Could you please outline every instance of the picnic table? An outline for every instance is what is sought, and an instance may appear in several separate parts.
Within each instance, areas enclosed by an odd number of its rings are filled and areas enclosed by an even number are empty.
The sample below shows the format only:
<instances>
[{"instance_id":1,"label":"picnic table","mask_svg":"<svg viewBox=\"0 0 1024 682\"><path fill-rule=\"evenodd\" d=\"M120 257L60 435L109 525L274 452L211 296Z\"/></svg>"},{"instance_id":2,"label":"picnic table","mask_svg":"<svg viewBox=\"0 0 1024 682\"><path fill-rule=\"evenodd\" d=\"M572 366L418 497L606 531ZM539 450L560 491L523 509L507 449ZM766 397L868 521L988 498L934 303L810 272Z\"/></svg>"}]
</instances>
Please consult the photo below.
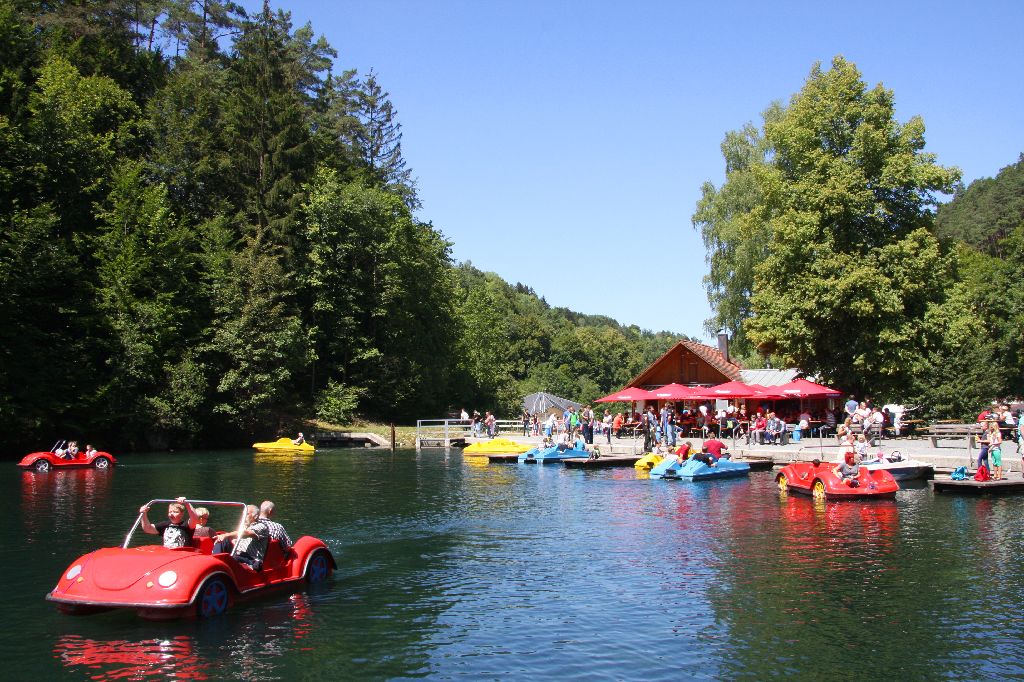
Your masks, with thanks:
<instances>
[{"instance_id":1,"label":"picnic table","mask_svg":"<svg viewBox=\"0 0 1024 682\"><path fill-rule=\"evenodd\" d=\"M943 420L931 424L927 429L927 434L933 447L938 447L938 440L961 440L966 439L968 443L968 449L974 449L977 439L985 425L977 423L969 423L951 422Z\"/></svg>"},{"instance_id":2,"label":"picnic table","mask_svg":"<svg viewBox=\"0 0 1024 682\"><path fill-rule=\"evenodd\" d=\"M902 432L908 436L916 436L918 432L926 422L922 419L903 419L900 423L900 432Z\"/></svg>"}]
</instances>

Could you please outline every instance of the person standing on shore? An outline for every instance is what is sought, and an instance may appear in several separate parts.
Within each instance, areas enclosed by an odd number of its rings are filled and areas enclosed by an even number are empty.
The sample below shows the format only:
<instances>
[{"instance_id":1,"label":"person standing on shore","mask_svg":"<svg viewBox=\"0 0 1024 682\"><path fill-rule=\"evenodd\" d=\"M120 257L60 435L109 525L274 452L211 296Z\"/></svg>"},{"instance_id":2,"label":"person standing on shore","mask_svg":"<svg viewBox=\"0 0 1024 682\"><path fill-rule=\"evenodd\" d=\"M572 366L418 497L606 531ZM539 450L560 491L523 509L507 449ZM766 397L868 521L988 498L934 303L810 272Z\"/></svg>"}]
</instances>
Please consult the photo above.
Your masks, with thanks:
<instances>
[{"instance_id":1,"label":"person standing on shore","mask_svg":"<svg viewBox=\"0 0 1024 682\"><path fill-rule=\"evenodd\" d=\"M655 416L653 406L649 406L647 410L642 417L642 426L644 438L644 443L643 452L651 452L655 441L654 436L656 432L656 425L657 417Z\"/></svg>"},{"instance_id":2,"label":"person standing on shore","mask_svg":"<svg viewBox=\"0 0 1024 682\"><path fill-rule=\"evenodd\" d=\"M845 403L844 410L847 416L852 420L856 411L858 408L858 404L853 395L850 395L848 401Z\"/></svg>"}]
</instances>

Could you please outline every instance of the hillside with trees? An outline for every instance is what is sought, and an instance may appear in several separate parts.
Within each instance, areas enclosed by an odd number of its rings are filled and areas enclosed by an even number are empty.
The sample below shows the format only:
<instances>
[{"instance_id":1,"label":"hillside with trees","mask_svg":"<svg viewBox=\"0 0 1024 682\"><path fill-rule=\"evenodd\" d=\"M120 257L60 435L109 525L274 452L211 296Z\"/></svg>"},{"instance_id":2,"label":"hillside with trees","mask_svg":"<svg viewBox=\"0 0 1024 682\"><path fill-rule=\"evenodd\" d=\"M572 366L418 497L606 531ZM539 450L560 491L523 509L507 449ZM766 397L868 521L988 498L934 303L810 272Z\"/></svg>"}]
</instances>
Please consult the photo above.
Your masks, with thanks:
<instances>
[{"instance_id":1,"label":"hillside with trees","mask_svg":"<svg viewBox=\"0 0 1024 682\"><path fill-rule=\"evenodd\" d=\"M337 52L309 26L293 26L289 14L266 5L251 17L235 3L220 0L123 3L106 0L42 3L27 0L0 0L0 284L0 440L18 450L63 437L88 438L118 450L244 443L315 417L342 424L356 414L388 422L438 416L458 405L513 414L523 393L541 388L586 401L617 388L675 339L550 307L527 288L452 262L451 245L433 225L419 218L416 185L404 159L398 110L374 73L336 67Z\"/></svg>"}]
</instances>

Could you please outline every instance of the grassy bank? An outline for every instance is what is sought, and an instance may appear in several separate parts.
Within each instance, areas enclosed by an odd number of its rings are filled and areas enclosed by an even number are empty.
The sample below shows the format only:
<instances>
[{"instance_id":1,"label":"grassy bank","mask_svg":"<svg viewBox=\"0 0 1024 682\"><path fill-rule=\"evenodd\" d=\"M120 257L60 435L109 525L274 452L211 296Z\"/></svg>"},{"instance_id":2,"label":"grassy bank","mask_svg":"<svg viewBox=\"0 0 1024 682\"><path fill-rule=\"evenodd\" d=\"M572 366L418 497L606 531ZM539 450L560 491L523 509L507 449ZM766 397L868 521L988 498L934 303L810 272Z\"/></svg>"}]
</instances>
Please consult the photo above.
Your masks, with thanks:
<instances>
[{"instance_id":1,"label":"grassy bank","mask_svg":"<svg viewBox=\"0 0 1024 682\"><path fill-rule=\"evenodd\" d=\"M339 425L318 421L310 421L307 428L311 430L365 432L377 434L388 440L391 439L391 425L358 420L350 424L344 425ZM395 433L396 447L403 448L415 448L416 436L416 426L403 426L395 425Z\"/></svg>"}]
</instances>

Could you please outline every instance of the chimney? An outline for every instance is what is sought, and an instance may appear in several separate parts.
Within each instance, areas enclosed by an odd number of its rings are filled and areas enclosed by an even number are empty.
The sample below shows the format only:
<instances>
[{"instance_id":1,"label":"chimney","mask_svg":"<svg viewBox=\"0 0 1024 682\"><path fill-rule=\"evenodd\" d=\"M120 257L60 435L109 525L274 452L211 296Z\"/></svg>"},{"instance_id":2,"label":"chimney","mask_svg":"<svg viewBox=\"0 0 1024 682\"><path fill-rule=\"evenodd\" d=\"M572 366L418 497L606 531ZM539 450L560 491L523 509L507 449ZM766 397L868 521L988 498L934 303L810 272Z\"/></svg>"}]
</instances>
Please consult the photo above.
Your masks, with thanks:
<instances>
[{"instance_id":1,"label":"chimney","mask_svg":"<svg viewBox=\"0 0 1024 682\"><path fill-rule=\"evenodd\" d=\"M728 335L727 331L724 329L718 333L718 348L726 362L731 362L729 354L729 350Z\"/></svg>"}]
</instances>

